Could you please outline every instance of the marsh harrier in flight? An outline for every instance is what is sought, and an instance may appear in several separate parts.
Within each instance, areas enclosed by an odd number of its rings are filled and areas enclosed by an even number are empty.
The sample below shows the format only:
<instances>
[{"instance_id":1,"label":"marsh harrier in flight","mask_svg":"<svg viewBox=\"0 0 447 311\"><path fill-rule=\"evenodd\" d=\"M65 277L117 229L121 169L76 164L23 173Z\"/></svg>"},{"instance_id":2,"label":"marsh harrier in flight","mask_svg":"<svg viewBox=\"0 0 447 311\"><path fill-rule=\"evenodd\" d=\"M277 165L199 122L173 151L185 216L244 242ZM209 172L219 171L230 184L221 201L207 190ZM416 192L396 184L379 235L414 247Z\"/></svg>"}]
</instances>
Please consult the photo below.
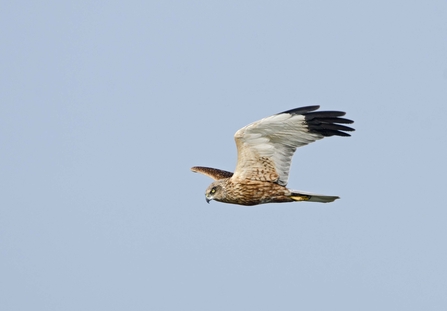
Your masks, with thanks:
<instances>
[{"instance_id":1,"label":"marsh harrier in flight","mask_svg":"<svg viewBox=\"0 0 447 311\"><path fill-rule=\"evenodd\" d=\"M214 200L222 202L243 205L254 205L266 203L275 203L305 201L328 203L340 197L336 196L320 195L286 188L292 157L297 148L328 136L350 136L347 132L355 129L342 124L352 124L352 120L342 118L346 112L334 111L316 111L320 106L309 106L289 110L263 119L248 125L237 131L234 137L236 142L238 155L237 165L234 173L214 168L195 166L190 169L194 172L201 173L215 180L207 189L205 193L206 201Z\"/></svg>"}]
</instances>

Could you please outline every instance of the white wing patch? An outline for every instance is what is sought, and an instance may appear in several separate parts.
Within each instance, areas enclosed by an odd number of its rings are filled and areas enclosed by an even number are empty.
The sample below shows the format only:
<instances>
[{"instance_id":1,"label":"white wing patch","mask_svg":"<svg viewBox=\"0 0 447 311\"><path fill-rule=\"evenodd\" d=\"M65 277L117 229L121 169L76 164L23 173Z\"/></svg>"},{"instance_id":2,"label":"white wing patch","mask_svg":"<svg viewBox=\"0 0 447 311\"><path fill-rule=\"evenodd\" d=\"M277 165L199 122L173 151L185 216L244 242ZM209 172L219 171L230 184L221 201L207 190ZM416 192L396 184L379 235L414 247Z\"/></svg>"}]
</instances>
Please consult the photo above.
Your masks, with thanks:
<instances>
[{"instance_id":1,"label":"white wing patch","mask_svg":"<svg viewBox=\"0 0 447 311\"><path fill-rule=\"evenodd\" d=\"M235 135L235 139L238 151L238 160L235 172L233 178L270 180L284 186L287 184L291 160L296 148L308 144L324 137L323 135L315 133L310 133L304 116L300 114L296 115L287 113L274 115L253 123L237 131ZM274 165L266 165L266 161ZM274 172L271 171L274 166Z\"/></svg>"}]
</instances>

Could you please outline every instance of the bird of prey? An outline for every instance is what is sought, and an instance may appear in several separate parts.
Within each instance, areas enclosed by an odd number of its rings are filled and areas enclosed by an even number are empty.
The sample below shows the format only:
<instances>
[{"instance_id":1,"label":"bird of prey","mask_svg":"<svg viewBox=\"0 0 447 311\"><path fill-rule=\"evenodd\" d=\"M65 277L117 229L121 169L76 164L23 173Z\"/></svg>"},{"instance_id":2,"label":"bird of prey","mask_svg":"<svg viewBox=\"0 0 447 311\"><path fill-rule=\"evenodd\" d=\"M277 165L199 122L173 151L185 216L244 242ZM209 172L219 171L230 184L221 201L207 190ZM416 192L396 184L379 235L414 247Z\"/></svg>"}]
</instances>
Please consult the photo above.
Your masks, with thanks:
<instances>
[{"instance_id":1,"label":"bird of prey","mask_svg":"<svg viewBox=\"0 0 447 311\"><path fill-rule=\"evenodd\" d=\"M207 189L205 193L206 201L214 200L226 203L245 205L254 205L268 203L275 203L305 201L327 203L339 198L338 196L320 195L286 188L292 157L297 147L303 146L325 137L334 136L351 136L346 132L355 130L343 124L352 124L352 120L341 118L346 113L339 111L316 111L320 106L307 106L282 112L250 124L237 131L234 136L237 148L238 156L235 173L213 168L197 166L190 168L194 172L201 173L215 180Z\"/></svg>"}]
</instances>

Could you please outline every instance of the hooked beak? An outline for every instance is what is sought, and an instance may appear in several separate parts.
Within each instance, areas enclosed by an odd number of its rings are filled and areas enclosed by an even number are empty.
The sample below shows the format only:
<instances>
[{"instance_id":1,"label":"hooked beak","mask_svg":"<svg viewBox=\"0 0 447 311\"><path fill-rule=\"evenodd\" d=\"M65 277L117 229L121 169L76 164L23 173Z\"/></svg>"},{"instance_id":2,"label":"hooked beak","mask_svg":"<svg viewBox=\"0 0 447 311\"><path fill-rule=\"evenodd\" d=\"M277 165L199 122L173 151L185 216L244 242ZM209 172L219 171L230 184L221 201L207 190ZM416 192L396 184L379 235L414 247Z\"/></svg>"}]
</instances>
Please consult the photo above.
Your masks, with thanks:
<instances>
[{"instance_id":1,"label":"hooked beak","mask_svg":"<svg viewBox=\"0 0 447 311\"><path fill-rule=\"evenodd\" d=\"M207 198L209 197L205 197L206 199L206 201L209 205L210 199Z\"/></svg>"}]
</instances>

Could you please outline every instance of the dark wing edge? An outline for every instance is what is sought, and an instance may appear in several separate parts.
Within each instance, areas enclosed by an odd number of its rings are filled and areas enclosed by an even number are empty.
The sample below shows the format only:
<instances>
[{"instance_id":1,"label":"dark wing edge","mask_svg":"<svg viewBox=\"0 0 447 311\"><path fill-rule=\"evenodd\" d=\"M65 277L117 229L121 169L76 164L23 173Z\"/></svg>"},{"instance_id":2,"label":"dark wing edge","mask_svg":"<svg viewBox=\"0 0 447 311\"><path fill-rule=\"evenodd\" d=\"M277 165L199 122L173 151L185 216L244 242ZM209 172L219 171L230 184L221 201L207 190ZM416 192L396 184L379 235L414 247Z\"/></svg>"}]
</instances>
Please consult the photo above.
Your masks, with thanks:
<instances>
[{"instance_id":1,"label":"dark wing edge","mask_svg":"<svg viewBox=\"0 0 447 311\"><path fill-rule=\"evenodd\" d=\"M355 122L349 119L341 118L347 113L340 111L319 111L317 112L313 112L303 113L306 122L309 130L309 132L323 135L324 137L335 136L343 136L347 137L352 136L345 132L355 131L355 129L341 124L351 124Z\"/></svg>"},{"instance_id":2,"label":"dark wing edge","mask_svg":"<svg viewBox=\"0 0 447 311\"><path fill-rule=\"evenodd\" d=\"M205 175L215 180L218 180L232 177L234 173L218 169L206 167L196 166L195 166L191 168L191 171Z\"/></svg>"},{"instance_id":3,"label":"dark wing edge","mask_svg":"<svg viewBox=\"0 0 447 311\"><path fill-rule=\"evenodd\" d=\"M314 112L321 107L318 104L313 106L309 106L296 108L279 113L277 115L281 114L302 115L304 116L309 130L309 132L319 134L325 137L332 136L343 136L347 137L351 135L345 132L355 131L355 129L340 124L351 124L355 122L349 119L341 118L347 113L340 111L319 111Z\"/></svg>"},{"instance_id":4,"label":"dark wing edge","mask_svg":"<svg viewBox=\"0 0 447 311\"><path fill-rule=\"evenodd\" d=\"M281 114L285 114L285 113L293 115L298 115L303 114L319 109L320 107L319 105L315 105L313 106L308 106L291 109L280 113L277 113L277 115Z\"/></svg>"}]
</instances>

